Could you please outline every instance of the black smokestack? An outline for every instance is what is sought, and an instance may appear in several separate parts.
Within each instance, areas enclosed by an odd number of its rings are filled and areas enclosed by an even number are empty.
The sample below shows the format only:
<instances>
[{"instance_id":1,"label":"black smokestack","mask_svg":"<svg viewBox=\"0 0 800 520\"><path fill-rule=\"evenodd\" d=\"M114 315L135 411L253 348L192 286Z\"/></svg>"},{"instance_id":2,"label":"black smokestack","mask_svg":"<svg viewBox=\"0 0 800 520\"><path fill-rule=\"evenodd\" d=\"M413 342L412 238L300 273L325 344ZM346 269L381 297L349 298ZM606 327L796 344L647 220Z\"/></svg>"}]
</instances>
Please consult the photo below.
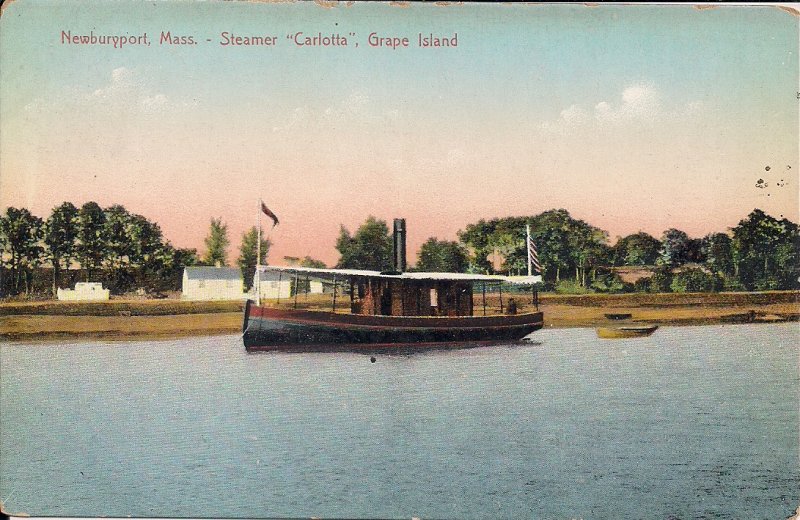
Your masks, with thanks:
<instances>
[{"instance_id":1,"label":"black smokestack","mask_svg":"<svg viewBox=\"0 0 800 520\"><path fill-rule=\"evenodd\" d=\"M406 268L406 226L405 219L394 219L393 244L393 251L394 255L393 260L393 265L394 271L400 272L404 272Z\"/></svg>"}]
</instances>

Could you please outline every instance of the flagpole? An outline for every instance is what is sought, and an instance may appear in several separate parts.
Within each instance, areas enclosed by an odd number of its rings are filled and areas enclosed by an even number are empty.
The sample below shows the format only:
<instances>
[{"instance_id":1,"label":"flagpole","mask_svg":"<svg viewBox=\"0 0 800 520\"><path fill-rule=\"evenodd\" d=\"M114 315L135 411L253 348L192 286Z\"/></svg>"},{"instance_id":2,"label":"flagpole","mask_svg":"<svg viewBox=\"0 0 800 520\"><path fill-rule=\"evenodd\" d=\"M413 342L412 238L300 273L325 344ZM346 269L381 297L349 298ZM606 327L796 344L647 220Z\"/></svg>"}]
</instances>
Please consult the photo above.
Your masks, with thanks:
<instances>
[{"instance_id":1,"label":"flagpole","mask_svg":"<svg viewBox=\"0 0 800 520\"><path fill-rule=\"evenodd\" d=\"M256 283L255 281L256 291L256 301L257 305L260 305L260 267L261 245L261 208L262 202L260 198L258 201L257 214L257 248L256 271L255 275Z\"/></svg>"},{"instance_id":2,"label":"flagpole","mask_svg":"<svg viewBox=\"0 0 800 520\"><path fill-rule=\"evenodd\" d=\"M528 277L532 276L532 263L531 252L530 247L531 249L531 244L530 225L526 223L526 245L527 257L528 263L527 261Z\"/></svg>"}]
</instances>

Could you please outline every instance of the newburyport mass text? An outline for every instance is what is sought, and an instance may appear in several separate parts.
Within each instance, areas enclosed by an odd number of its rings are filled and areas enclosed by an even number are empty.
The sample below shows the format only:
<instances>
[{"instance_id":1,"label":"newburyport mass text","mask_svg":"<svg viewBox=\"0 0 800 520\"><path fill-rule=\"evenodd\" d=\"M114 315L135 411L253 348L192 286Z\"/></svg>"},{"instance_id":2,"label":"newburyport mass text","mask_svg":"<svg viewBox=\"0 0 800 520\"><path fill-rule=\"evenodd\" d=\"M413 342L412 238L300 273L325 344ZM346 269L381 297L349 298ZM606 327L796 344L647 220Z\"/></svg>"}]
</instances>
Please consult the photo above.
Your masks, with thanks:
<instances>
[{"instance_id":1,"label":"newburyport mass text","mask_svg":"<svg viewBox=\"0 0 800 520\"><path fill-rule=\"evenodd\" d=\"M439 34L418 32L414 36L385 34L374 32L370 33L365 40L360 40L355 32L343 33L336 32L328 33L317 31L295 31L288 33L282 38L275 34L245 35L230 31L221 31L216 38L209 38L167 30L160 31L156 39L152 40L147 32L136 34L104 34L93 31L86 33L76 33L71 30L62 30L60 36L61 45L75 45L108 46L118 49L133 46L150 46L153 40L160 46L193 46L205 44L215 44L225 47L270 47L277 46L282 39L289 45L300 47L346 47L357 48L361 46L369 48L381 48L395 50L411 47L428 48L458 48L459 40L458 32Z\"/></svg>"}]
</instances>

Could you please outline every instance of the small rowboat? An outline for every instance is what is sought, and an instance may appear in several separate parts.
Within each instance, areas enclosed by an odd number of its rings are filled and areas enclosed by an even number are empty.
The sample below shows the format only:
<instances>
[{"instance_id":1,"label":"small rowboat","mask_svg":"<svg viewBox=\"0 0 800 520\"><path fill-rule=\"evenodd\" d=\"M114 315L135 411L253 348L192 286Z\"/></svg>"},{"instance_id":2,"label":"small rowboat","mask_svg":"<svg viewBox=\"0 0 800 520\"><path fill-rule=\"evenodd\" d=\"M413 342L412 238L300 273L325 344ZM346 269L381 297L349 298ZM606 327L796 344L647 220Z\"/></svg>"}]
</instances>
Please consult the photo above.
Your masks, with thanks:
<instances>
[{"instance_id":1,"label":"small rowboat","mask_svg":"<svg viewBox=\"0 0 800 520\"><path fill-rule=\"evenodd\" d=\"M631 318L633 314L629 313L607 313L603 315L608 319L611 320L626 320Z\"/></svg>"},{"instance_id":2,"label":"small rowboat","mask_svg":"<svg viewBox=\"0 0 800 520\"><path fill-rule=\"evenodd\" d=\"M659 327L654 325L627 325L629 326L611 327L601 327L597 328L597 333L598 337L605 339L632 338L650 336Z\"/></svg>"}]
</instances>

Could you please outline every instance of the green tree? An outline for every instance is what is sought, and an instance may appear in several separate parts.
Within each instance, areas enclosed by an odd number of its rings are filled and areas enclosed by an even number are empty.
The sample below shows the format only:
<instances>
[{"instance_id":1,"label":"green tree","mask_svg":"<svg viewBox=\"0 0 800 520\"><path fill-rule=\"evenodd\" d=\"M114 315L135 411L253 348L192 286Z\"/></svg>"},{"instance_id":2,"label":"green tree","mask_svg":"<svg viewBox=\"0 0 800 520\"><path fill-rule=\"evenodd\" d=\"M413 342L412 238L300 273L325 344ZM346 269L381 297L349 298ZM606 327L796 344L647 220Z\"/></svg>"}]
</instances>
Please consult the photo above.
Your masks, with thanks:
<instances>
[{"instance_id":1,"label":"green tree","mask_svg":"<svg viewBox=\"0 0 800 520\"><path fill-rule=\"evenodd\" d=\"M52 292L55 297L60 281L60 275L62 264L65 269L69 269L70 263L76 252L76 242L78 230L78 210L71 202L65 202L53 209L50 216L45 223L44 232L44 241L53 269Z\"/></svg>"},{"instance_id":2,"label":"green tree","mask_svg":"<svg viewBox=\"0 0 800 520\"><path fill-rule=\"evenodd\" d=\"M676 267L682 265L688 261L690 248L688 235L684 232L677 229L671 228L664 232L661 243L661 247L657 264L669 267Z\"/></svg>"},{"instance_id":3,"label":"green tree","mask_svg":"<svg viewBox=\"0 0 800 520\"><path fill-rule=\"evenodd\" d=\"M703 238L702 245L703 254L705 257L705 265L713 272L728 276L734 274L732 240L730 236L724 233L712 233Z\"/></svg>"},{"instance_id":4,"label":"green tree","mask_svg":"<svg viewBox=\"0 0 800 520\"><path fill-rule=\"evenodd\" d=\"M647 233L639 232L619 239L613 248L613 264L617 266L645 266L654 265L658 259L661 246L661 242L657 239Z\"/></svg>"},{"instance_id":5,"label":"green tree","mask_svg":"<svg viewBox=\"0 0 800 520\"><path fill-rule=\"evenodd\" d=\"M309 256L306 256L299 261L299 265L302 267L315 268L319 268L323 269L327 267L325 263L319 260L313 258Z\"/></svg>"},{"instance_id":6,"label":"green tree","mask_svg":"<svg viewBox=\"0 0 800 520\"><path fill-rule=\"evenodd\" d=\"M104 235L105 225L105 214L100 206L95 202L87 202L79 210L77 219L78 223L76 248L75 253L78 260L86 275L86 281L90 281L106 256L106 243Z\"/></svg>"},{"instance_id":7,"label":"green tree","mask_svg":"<svg viewBox=\"0 0 800 520\"><path fill-rule=\"evenodd\" d=\"M597 267L608 261L609 251L606 232L573 217L564 209L553 209L532 217L510 217L471 224L463 231L459 232L459 238L473 253L472 268L490 272L491 266L486 258L491 252L496 252L505 258L501 270L511 273L524 273L527 269L527 250L525 240L527 223L531 225L531 237L537 248L543 276L551 288L555 286L566 272L574 272L577 283L585 288L589 272L593 279Z\"/></svg>"},{"instance_id":8,"label":"green tree","mask_svg":"<svg viewBox=\"0 0 800 520\"><path fill-rule=\"evenodd\" d=\"M670 283L670 287L673 292L709 292L719 290L721 286L721 279L713 274L698 268L692 268L683 270L675 275Z\"/></svg>"},{"instance_id":9,"label":"green tree","mask_svg":"<svg viewBox=\"0 0 800 520\"><path fill-rule=\"evenodd\" d=\"M800 237L798 237L798 226L786 219L777 220L761 210L757 209L752 212L733 229L733 258L735 274L742 286L748 290L790 289L797 287L800 273Z\"/></svg>"},{"instance_id":10,"label":"green tree","mask_svg":"<svg viewBox=\"0 0 800 520\"><path fill-rule=\"evenodd\" d=\"M227 225L223 223L221 218L216 219L211 219L209 234L205 240L206 253L203 259L202 263L206 265L213 266L218 264L222 266L227 265L227 249L229 245L229 239L227 235Z\"/></svg>"},{"instance_id":11,"label":"green tree","mask_svg":"<svg viewBox=\"0 0 800 520\"><path fill-rule=\"evenodd\" d=\"M10 266L12 281L12 291L17 295L20 291L20 280L24 281L24 290L26 294L30 293L32 286L32 269L38 265L45 249L40 244L43 234L43 223L42 219L33 215L25 208L18 209L13 207L8 207L5 216L0 218L0 239L3 243L3 249L10 254Z\"/></svg>"},{"instance_id":12,"label":"green tree","mask_svg":"<svg viewBox=\"0 0 800 520\"><path fill-rule=\"evenodd\" d=\"M458 232L459 240L471 250L469 271L477 273L492 273L493 267L487 257L493 252L493 248L490 239L494 233L498 219L487 221L482 219L476 223L467 225L464 230Z\"/></svg>"},{"instance_id":13,"label":"green tree","mask_svg":"<svg viewBox=\"0 0 800 520\"><path fill-rule=\"evenodd\" d=\"M132 225L132 216L122 205L114 205L104 210L105 219L102 226L104 242L103 254L104 253L103 263L109 288L112 292L121 293L130 288L133 282L132 264L131 260L135 253L135 243L131 240L130 229Z\"/></svg>"},{"instance_id":14,"label":"green tree","mask_svg":"<svg viewBox=\"0 0 800 520\"><path fill-rule=\"evenodd\" d=\"M350 233L343 225L340 229L340 234L336 243L336 248L340 254L340 258L336 268L376 270L381 271L392 270L393 243L386 222L370 216L358 229L352 237Z\"/></svg>"},{"instance_id":15,"label":"green tree","mask_svg":"<svg viewBox=\"0 0 800 520\"><path fill-rule=\"evenodd\" d=\"M245 280L252 280L257 263L259 237L257 227L253 226L246 232L242 236L240 248L240 254L237 260L237 264L242 271ZM267 265L267 260L269 249L271 245L270 241L264 238L262 233L261 243L260 260L260 265Z\"/></svg>"},{"instance_id":16,"label":"green tree","mask_svg":"<svg viewBox=\"0 0 800 520\"><path fill-rule=\"evenodd\" d=\"M453 241L438 240L432 237L427 240L422 246L418 254L418 261L416 267L416 271L433 272L455 272L460 273L467 272L469 265L469 256L463 245Z\"/></svg>"}]
</instances>

